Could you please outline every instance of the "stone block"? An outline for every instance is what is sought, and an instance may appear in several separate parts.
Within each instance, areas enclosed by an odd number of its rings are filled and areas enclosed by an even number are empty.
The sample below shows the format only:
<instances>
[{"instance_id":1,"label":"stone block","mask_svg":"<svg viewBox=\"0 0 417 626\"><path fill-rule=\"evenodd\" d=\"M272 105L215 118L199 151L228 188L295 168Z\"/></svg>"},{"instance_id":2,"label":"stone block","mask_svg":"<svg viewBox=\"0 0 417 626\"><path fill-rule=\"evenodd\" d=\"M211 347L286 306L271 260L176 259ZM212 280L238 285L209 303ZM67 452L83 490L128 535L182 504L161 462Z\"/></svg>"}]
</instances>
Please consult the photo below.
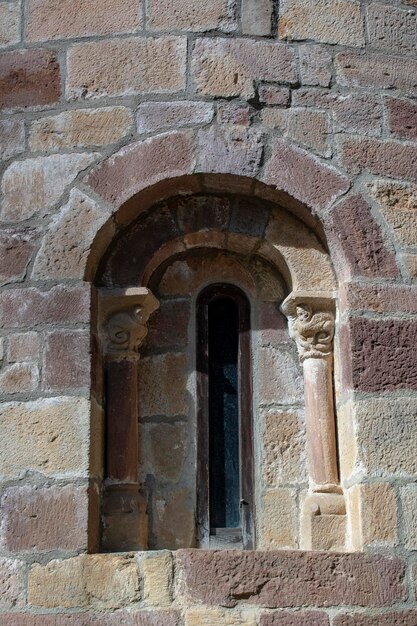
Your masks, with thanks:
<instances>
[{"instance_id":1,"label":"stone block","mask_svg":"<svg viewBox=\"0 0 417 626\"><path fill-rule=\"evenodd\" d=\"M271 410L266 413L264 420L263 443L263 480L269 487L285 483L302 483L307 481L305 428L302 412L291 410L285 411Z\"/></svg>"},{"instance_id":2,"label":"stone block","mask_svg":"<svg viewBox=\"0 0 417 626\"><path fill-rule=\"evenodd\" d=\"M396 495L389 483L371 483L357 485L350 489L348 497L351 503L352 545L353 549L358 550L378 545L391 546L397 544L397 508Z\"/></svg>"},{"instance_id":3,"label":"stone block","mask_svg":"<svg viewBox=\"0 0 417 626\"><path fill-rule=\"evenodd\" d=\"M416 101L397 98L390 98L386 100L386 105L388 112L388 123L391 134L404 139L413 141L417 140L417 105Z\"/></svg>"},{"instance_id":4,"label":"stone block","mask_svg":"<svg viewBox=\"0 0 417 626\"><path fill-rule=\"evenodd\" d=\"M143 598L147 605L158 607L165 607L170 605L172 601L173 567L172 555L169 553L159 553L145 558L142 563L143 579L144 588L143 589Z\"/></svg>"},{"instance_id":5,"label":"stone block","mask_svg":"<svg viewBox=\"0 0 417 626\"><path fill-rule=\"evenodd\" d=\"M29 50L18 50L2 54L0 58L0 108L24 108L50 105L58 102L61 94L60 66L56 55L53 51L41 49L31 49Z\"/></svg>"},{"instance_id":6,"label":"stone block","mask_svg":"<svg viewBox=\"0 0 417 626\"><path fill-rule=\"evenodd\" d=\"M298 547L298 538L297 525L298 513L296 501L296 491L292 489L279 488L265 492L262 497L262 503L258 533L258 541L259 549L264 550L271 550L283 548L291 549Z\"/></svg>"},{"instance_id":7,"label":"stone block","mask_svg":"<svg viewBox=\"0 0 417 626\"><path fill-rule=\"evenodd\" d=\"M224 609L212 609L203 608L199 609L188 609L185 613L185 626L257 626L256 617L254 613L250 611L245 611L237 612Z\"/></svg>"},{"instance_id":8,"label":"stone block","mask_svg":"<svg viewBox=\"0 0 417 626\"><path fill-rule=\"evenodd\" d=\"M4 48L17 43L21 40L20 33L21 9L21 2L18 0L10 1L4 2L0 4L0 48Z\"/></svg>"},{"instance_id":9,"label":"stone block","mask_svg":"<svg viewBox=\"0 0 417 626\"><path fill-rule=\"evenodd\" d=\"M364 54L348 52L341 52L335 56L336 82L343 87L368 87L380 89L397 89L412 93L417 93L417 60L371 53Z\"/></svg>"},{"instance_id":10,"label":"stone block","mask_svg":"<svg viewBox=\"0 0 417 626\"><path fill-rule=\"evenodd\" d=\"M181 30L195 32L217 30L228 32L235 30L237 26L236 19L236 8L235 3L228 0L212 0L206 3L197 4L192 0L178 0L174 3L170 0L151 0L148 7L148 28L157 31L164 31Z\"/></svg>"},{"instance_id":11,"label":"stone block","mask_svg":"<svg viewBox=\"0 0 417 626\"><path fill-rule=\"evenodd\" d=\"M403 179L413 181L417 181L417 146L410 145L395 141L381 141L376 139L359 137L350 137L341 141L340 148L340 159L343 167L354 174L357 174L364 170L374 174Z\"/></svg>"},{"instance_id":12,"label":"stone block","mask_svg":"<svg viewBox=\"0 0 417 626\"><path fill-rule=\"evenodd\" d=\"M135 560L129 556L115 556L108 554L98 554L94 555L83 555L65 560L54 560L45 565L34 564L30 569L28 584L28 603L33 606L48 608L89 608L102 610L121 608L139 600L139 577Z\"/></svg>"},{"instance_id":13,"label":"stone block","mask_svg":"<svg viewBox=\"0 0 417 626\"><path fill-rule=\"evenodd\" d=\"M362 47L365 43L360 6L360 3L356 0L282 0L280 4L278 31L279 37L291 40L300 40L309 39L325 43Z\"/></svg>"},{"instance_id":14,"label":"stone block","mask_svg":"<svg viewBox=\"0 0 417 626\"><path fill-rule=\"evenodd\" d=\"M15 363L10 365L4 366L0 373L0 393L11 394L21 393L34 391L38 387L39 381L39 371L37 365L28 363Z\"/></svg>"},{"instance_id":15,"label":"stone block","mask_svg":"<svg viewBox=\"0 0 417 626\"><path fill-rule=\"evenodd\" d=\"M137 129L139 134L151 133L188 126L192 126L211 123L214 113L214 109L212 103L198 102L179 101L177 102L145 102L139 105L137 112Z\"/></svg>"},{"instance_id":16,"label":"stone block","mask_svg":"<svg viewBox=\"0 0 417 626\"><path fill-rule=\"evenodd\" d=\"M0 284L3 285L14 282L19 282L23 281L26 275L27 268L32 258L39 236L39 232L34 229L27 228L25 229L2 229L0 236Z\"/></svg>"},{"instance_id":17,"label":"stone block","mask_svg":"<svg viewBox=\"0 0 417 626\"><path fill-rule=\"evenodd\" d=\"M400 493L402 513L402 519L404 543L406 550L417 550L417 484L410 484L401 488Z\"/></svg>"},{"instance_id":18,"label":"stone block","mask_svg":"<svg viewBox=\"0 0 417 626\"><path fill-rule=\"evenodd\" d=\"M260 118L261 124L269 129L278 129L282 134L286 134L288 127L289 120L290 114L290 109L285 109L272 107L270 108L266 108L261 111Z\"/></svg>"},{"instance_id":19,"label":"stone block","mask_svg":"<svg viewBox=\"0 0 417 626\"><path fill-rule=\"evenodd\" d=\"M149 474L159 479L166 480L177 481L182 471L187 451L188 429L186 425L182 423L176 423L172 424L156 424L147 426L143 438L143 458L149 462L144 464L143 471L148 471Z\"/></svg>"},{"instance_id":20,"label":"stone block","mask_svg":"<svg viewBox=\"0 0 417 626\"><path fill-rule=\"evenodd\" d=\"M101 207L93 200L77 189L72 189L68 201L52 218L37 254L32 272L32 278L36 280L65 279L83 279L93 243L98 232L110 217L110 213ZM77 228L73 229L76 222Z\"/></svg>"},{"instance_id":21,"label":"stone block","mask_svg":"<svg viewBox=\"0 0 417 626\"><path fill-rule=\"evenodd\" d=\"M259 95L259 99L262 104L270 105L287 107L289 105L290 97L290 89L287 87L264 83L259 86L258 91Z\"/></svg>"},{"instance_id":22,"label":"stone block","mask_svg":"<svg viewBox=\"0 0 417 626\"><path fill-rule=\"evenodd\" d=\"M67 188L81 171L85 169L96 159L97 154L78 154L54 155L23 160L13 162L5 172L2 181L3 207L0 218L4 221L20 221L30 218L35 215L42 217L51 213L55 205Z\"/></svg>"},{"instance_id":23,"label":"stone block","mask_svg":"<svg viewBox=\"0 0 417 626\"><path fill-rule=\"evenodd\" d=\"M35 288L11 289L3 292L0 310L0 328L24 328L47 324L76 323L90 322L90 290L87 285L76 286L59 285L45 291Z\"/></svg>"},{"instance_id":24,"label":"stone block","mask_svg":"<svg viewBox=\"0 0 417 626\"><path fill-rule=\"evenodd\" d=\"M408 274L411 278L416 279L417 277L417 255L411 253L409 254L403 254L402 257L403 262L406 270Z\"/></svg>"},{"instance_id":25,"label":"stone block","mask_svg":"<svg viewBox=\"0 0 417 626\"><path fill-rule=\"evenodd\" d=\"M58 3L53 0L29 0L27 11L26 41L41 41L74 37L134 32L142 26L142 4L141 0L92 0L63 0Z\"/></svg>"},{"instance_id":26,"label":"stone block","mask_svg":"<svg viewBox=\"0 0 417 626\"><path fill-rule=\"evenodd\" d=\"M334 626L414 626L417 619L417 611L410 610L412 611L403 611L383 613L372 615L367 614L362 612L350 615L346 614L342 614L336 615L333 622Z\"/></svg>"},{"instance_id":27,"label":"stone block","mask_svg":"<svg viewBox=\"0 0 417 626\"><path fill-rule=\"evenodd\" d=\"M346 508L344 496L340 494L330 493L307 493L306 497L302 505L302 510L300 528L300 545L302 549L309 550L323 551L344 552L346 548L346 539L347 525Z\"/></svg>"},{"instance_id":28,"label":"stone block","mask_svg":"<svg viewBox=\"0 0 417 626\"><path fill-rule=\"evenodd\" d=\"M357 195L340 202L334 209L331 215L328 226L328 233L329 243L335 258L335 264L340 266L343 273L347 275L373 277L394 277L399 275L394 254L386 245L383 231L373 217L371 208L363 196Z\"/></svg>"},{"instance_id":29,"label":"stone block","mask_svg":"<svg viewBox=\"0 0 417 626\"><path fill-rule=\"evenodd\" d=\"M291 109L289 113L286 135L291 139L311 149L318 154L325 157L330 157L332 153L332 149L328 141L328 137L331 131L329 116L326 112L318 111L313 111L306 109Z\"/></svg>"},{"instance_id":30,"label":"stone block","mask_svg":"<svg viewBox=\"0 0 417 626\"><path fill-rule=\"evenodd\" d=\"M121 610L107 615L103 618L97 617L98 622L95 620L93 626L182 626L181 613L175 610L161 610L143 611ZM73 626L79 626L78 623Z\"/></svg>"},{"instance_id":31,"label":"stone block","mask_svg":"<svg viewBox=\"0 0 417 626\"><path fill-rule=\"evenodd\" d=\"M20 608L24 603L24 584L25 566L23 562L13 559L4 558L0 557L0 609Z\"/></svg>"},{"instance_id":32,"label":"stone block","mask_svg":"<svg viewBox=\"0 0 417 626\"><path fill-rule=\"evenodd\" d=\"M268 608L279 608L307 606L316 607L331 607L343 604L368 607L389 606L396 600L403 600L408 596L403 583L405 570L404 562L400 558L357 554L316 553L297 551L225 551L181 550L176 556L179 574L183 576L181 590L187 601L202 603L212 606L234 607L239 603Z\"/></svg>"},{"instance_id":33,"label":"stone block","mask_svg":"<svg viewBox=\"0 0 417 626\"><path fill-rule=\"evenodd\" d=\"M263 152L263 144L261 135L258 130L239 127L232 127L212 126L212 128L200 130L198 134L199 157L197 163L196 171L205 172L228 173L244 176L255 176L260 164Z\"/></svg>"},{"instance_id":34,"label":"stone block","mask_svg":"<svg viewBox=\"0 0 417 626\"><path fill-rule=\"evenodd\" d=\"M341 305L343 310L349 309L358 311L363 310L369 311L375 313L402 313L417 314L417 291L415 286L403 285L391 285L387 284L371 285L363 283L346 283L341 286L340 299Z\"/></svg>"},{"instance_id":35,"label":"stone block","mask_svg":"<svg viewBox=\"0 0 417 626\"><path fill-rule=\"evenodd\" d=\"M275 139L272 143L272 150L271 157L266 165L262 180L267 184L278 188L305 203L316 211L322 211L333 203L341 194L346 193L350 186L349 180L338 172L335 168L323 163L318 159L305 151L295 147L283 139Z\"/></svg>"},{"instance_id":36,"label":"stone block","mask_svg":"<svg viewBox=\"0 0 417 626\"><path fill-rule=\"evenodd\" d=\"M0 159L6 160L24 152L25 148L25 137L24 120L12 119L0 120Z\"/></svg>"},{"instance_id":37,"label":"stone block","mask_svg":"<svg viewBox=\"0 0 417 626\"><path fill-rule=\"evenodd\" d=\"M309 45L299 45L300 65L301 83L304 85L329 87L332 74L332 57L330 51L325 46L314 44Z\"/></svg>"},{"instance_id":38,"label":"stone block","mask_svg":"<svg viewBox=\"0 0 417 626\"><path fill-rule=\"evenodd\" d=\"M90 332L82 330L58 330L46 334L42 375L44 389L50 392L66 391L72 389L88 388L90 384Z\"/></svg>"},{"instance_id":39,"label":"stone block","mask_svg":"<svg viewBox=\"0 0 417 626\"><path fill-rule=\"evenodd\" d=\"M237 104L233 103L223 103L218 105L217 110L217 120L219 124L230 124L244 126L250 126L252 119L252 115L251 108L246 105Z\"/></svg>"},{"instance_id":40,"label":"stone block","mask_svg":"<svg viewBox=\"0 0 417 626\"><path fill-rule=\"evenodd\" d=\"M255 96L254 81L262 81L288 83L295 83L297 79L294 52L289 46L261 41L253 41L246 39L203 38L197 39L192 54L192 75L197 93L201 95L224 97L240 96L249 99Z\"/></svg>"},{"instance_id":41,"label":"stone block","mask_svg":"<svg viewBox=\"0 0 417 626\"><path fill-rule=\"evenodd\" d=\"M245 35L260 36L265 36L267 37L271 35L273 11L273 3L269 0L243 0L241 10L242 33Z\"/></svg>"},{"instance_id":42,"label":"stone block","mask_svg":"<svg viewBox=\"0 0 417 626\"><path fill-rule=\"evenodd\" d=\"M30 124L29 143L31 150L38 151L58 150L62 148L84 148L90 146L105 146L117 142L131 132L133 124L133 115L131 110L125 107L120 106L95 109L84 109L67 111L57 115L39 118Z\"/></svg>"},{"instance_id":43,"label":"stone block","mask_svg":"<svg viewBox=\"0 0 417 626\"><path fill-rule=\"evenodd\" d=\"M136 38L110 39L89 43L73 45L68 54L68 71L66 92L69 99L94 98L109 96L124 96L155 93L161 94L179 92L185 88L186 39L182 37L167 37L153 38L138 37Z\"/></svg>"},{"instance_id":44,"label":"stone block","mask_svg":"<svg viewBox=\"0 0 417 626\"><path fill-rule=\"evenodd\" d=\"M405 9L387 4L383 5L379 3L372 3L367 8L367 24L369 43L373 48L383 49L403 55L408 54L415 55L417 36L417 15L415 11Z\"/></svg>"},{"instance_id":45,"label":"stone block","mask_svg":"<svg viewBox=\"0 0 417 626\"><path fill-rule=\"evenodd\" d=\"M1 439L4 443L0 451L0 475L7 480L16 479L24 472L36 472L48 476L67 477L71 476L78 477L86 476L88 469L88 447L89 401L79 398L60 397L62 398L51 398L29 402L15 402L5 403L2 408Z\"/></svg>"},{"instance_id":46,"label":"stone block","mask_svg":"<svg viewBox=\"0 0 417 626\"><path fill-rule=\"evenodd\" d=\"M40 340L38 333L34 332L27 332L25 333L14 333L8 335L8 340L7 359L9 363L22 362L30 362L37 361L39 356Z\"/></svg>"},{"instance_id":47,"label":"stone block","mask_svg":"<svg viewBox=\"0 0 417 626\"><path fill-rule=\"evenodd\" d=\"M186 384L187 380L187 369L186 356L181 353L168 353L144 358L139 361L139 376L140 384L139 393L140 397L139 406L139 412L140 416L163 415L167 416L186 415L188 410Z\"/></svg>"},{"instance_id":48,"label":"stone block","mask_svg":"<svg viewBox=\"0 0 417 626\"><path fill-rule=\"evenodd\" d=\"M385 219L391 227L394 236L402 246L414 246L417 239L417 186L404 183L378 180L368 186L371 194L378 204Z\"/></svg>"},{"instance_id":49,"label":"stone block","mask_svg":"<svg viewBox=\"0 0 417 626\"><path fill-rule=\"evenodd\" d=\"M188 299L168 300L160 300L160 308L154 312L148 324L148 334L145 341L144 348L149 347L150 350L161 349L183 349L187 343L188 337L188 328L190 320L191 310L191 304Z\"/></svg>"},{"instance_id":50,"label":"stone block","mask_svg":"<svg viewBox=\"0 0 417 626\"><path fill-rule=\"evenodd\" d=\"M152 532L153 538L151 538L150 549L163 549L176 550L182 548L188 548L194 544L195 540L195 494L186 489L180 489L174 490L170 488L166 497L160 494L156 495L153 500L152 521L153 519Z\"/></svg>"},{"instance_id":51,"label":"stone block","mask_svg":"<svg viewBox=\"0 0 417 626\"><path fill-rule=\"evenodd\" d=\"M280 611L261 615L260 622L260 626L329 626L329 616L323 612L315 611L298 611L296 612Z\"/></svg>"},{"instance_id":52,"label":"stone block","mask_svg":"<svg viewBox=\"0 0 417 626\"><path fill-rule=\"evenodd\" d=\"M258 374L260 382L259 399L261 405L285 405L302 404L304 397L304 387L302 370L295 350L290 352L288 348L266 347L260 348L259 361L259 370Z\"/></svg>"},{"instance_id":53,"label":"stone block","mask_svg":"<svg viewBox=\"0 0 417 626\"><path fill-rule=\"evenodd\" d=\"M41 488L21 487L10 487L6 489L1 501L1 543L4 549L11 551L38 550L87 550L88 512L88 494L86 488L76 487L68 485L61 487Z\"/></svg>"}]
</instances>

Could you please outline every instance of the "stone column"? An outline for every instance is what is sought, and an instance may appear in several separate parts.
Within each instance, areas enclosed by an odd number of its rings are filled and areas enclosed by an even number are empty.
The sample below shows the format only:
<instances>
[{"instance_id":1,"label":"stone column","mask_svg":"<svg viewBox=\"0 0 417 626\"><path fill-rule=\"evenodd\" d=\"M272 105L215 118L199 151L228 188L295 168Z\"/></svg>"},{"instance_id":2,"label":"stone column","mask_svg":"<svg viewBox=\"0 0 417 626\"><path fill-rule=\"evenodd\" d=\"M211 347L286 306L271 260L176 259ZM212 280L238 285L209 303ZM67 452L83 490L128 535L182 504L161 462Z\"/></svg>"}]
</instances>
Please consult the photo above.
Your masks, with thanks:
<instances>
[{"instance_id":1,"label":"stone column","mask_svg":"<svg viewBox=\"0 0 417 626\"><path fill-rule=\"evenodd\" d=\"M126 290L103 290L99 295L99 313L101 324L101 337L103 349L105 407L106 420L105 429L105 475L103 501L103 522L102 549L110 551L142 550L147 548L147 535L148 531L146 505L139 481L138 384L138 372L139 348L147 333L147 322L151 313L159 307L158 302L149 290L144 288L130 288Z\"/></svg>"},{"instance_id":2,"label":"stone column","mask_svg":"<svg viewBox=\"0 0 417 626\"><path fill-rule=\"evenodd\" d=\"M304 502L301 523L301 547L305 549L329 549L342 550L345 546L346 514L345 500L340 486L338 470L333 375L333 343L335 322L334 301L330 298L315 298L310 295L291 294L282 305L282 309L288 318L290 335L296 342L300 359L303 365L306 414L306 423L309 481L309 492Z\"/></svg>"}]
</instances>

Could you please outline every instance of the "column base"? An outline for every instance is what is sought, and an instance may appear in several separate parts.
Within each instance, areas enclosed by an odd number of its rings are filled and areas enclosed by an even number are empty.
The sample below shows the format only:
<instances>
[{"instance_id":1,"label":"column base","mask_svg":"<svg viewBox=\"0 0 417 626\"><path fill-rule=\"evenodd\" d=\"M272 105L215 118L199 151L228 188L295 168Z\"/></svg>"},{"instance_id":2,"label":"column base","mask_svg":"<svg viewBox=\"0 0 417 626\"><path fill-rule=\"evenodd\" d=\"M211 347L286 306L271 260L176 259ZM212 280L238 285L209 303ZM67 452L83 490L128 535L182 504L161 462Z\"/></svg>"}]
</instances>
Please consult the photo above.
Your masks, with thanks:
<instances>
[{"instance_id":1,"label":"column base","mask_svg":"<svg viewBox=\"0 0 417 626\"><path fill-rule=\"evenodd\" d=\"M134 484L124 485L108 485L105 489L103 500L103 518L102 551L131 551L146 550L148 546L148 521L146 500L139 490L139 486Z\"/></svg>"},{"instance_id":2,"label":"column base","mask_svg":"<svg viewBox=\"0 0 417 626\"><path fill-rule=\"evenodd\" d=\"M304 501L301 518L301 536L300 547L304 550L346 551L346 540L347 520L345 500L343 494L339 493L310 493Z\"/></svg>"}]
</instances>

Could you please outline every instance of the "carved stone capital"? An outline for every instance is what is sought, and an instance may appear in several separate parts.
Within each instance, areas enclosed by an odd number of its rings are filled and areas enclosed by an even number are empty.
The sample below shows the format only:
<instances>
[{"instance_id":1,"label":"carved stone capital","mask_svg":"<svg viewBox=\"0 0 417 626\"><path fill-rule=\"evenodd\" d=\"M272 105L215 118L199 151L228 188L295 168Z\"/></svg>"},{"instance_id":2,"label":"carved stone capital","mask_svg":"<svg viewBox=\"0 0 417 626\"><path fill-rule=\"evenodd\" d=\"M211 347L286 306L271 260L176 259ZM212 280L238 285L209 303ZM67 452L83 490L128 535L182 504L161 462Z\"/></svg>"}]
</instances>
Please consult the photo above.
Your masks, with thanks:
<instances>
[{"instance_id":1,"label":"carved stone capital","mask_svg":"<svg viewBox=\"0 0 417 626\"><path fill-rule=\"evenodd\" d=\"M301 361L310 358L323 358L332 354L333 350L333 343L335 324L334 303L333 299L300 294L295 295L291 294L284 302L281 308L287 317L289 322L289 331L290 335L296 342L298 351Z\"/></svg>"},{"instance_id":2,"label":"carved stone capital","mask_svg":"<svg viewBox=\"0 0 417 626\"><path fill-rule=\"evenodd\" d=\"M147 322L151 314L159 307L159 303L150 291L145 288L131 288L116 290L102 290L99 294L100 333L104 352L107 356L124 359L137 359L139 348L147 334Z\"/></svg>"}]
</instances>

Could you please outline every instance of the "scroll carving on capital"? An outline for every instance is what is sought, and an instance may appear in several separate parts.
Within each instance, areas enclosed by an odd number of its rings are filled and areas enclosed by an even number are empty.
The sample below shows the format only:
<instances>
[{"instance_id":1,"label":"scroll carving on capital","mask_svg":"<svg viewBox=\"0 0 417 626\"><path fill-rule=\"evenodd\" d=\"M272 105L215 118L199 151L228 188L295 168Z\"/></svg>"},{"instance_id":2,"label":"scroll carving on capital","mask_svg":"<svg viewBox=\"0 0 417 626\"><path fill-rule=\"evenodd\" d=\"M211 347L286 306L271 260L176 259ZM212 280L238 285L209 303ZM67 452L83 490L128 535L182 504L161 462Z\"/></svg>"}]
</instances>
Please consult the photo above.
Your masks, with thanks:
<instances>
[{"instance_id":1,"label":"scroll carving on capital","mask_svg":"<svg viewBox=\"0 0 417 626\"><path fill-rule=\"evenodd\" d=\"M124 290L109 290L100 292L99 306L100 310L101 327L100 331L104 353L115 358L139 358L138 350L147 334L147 322L151 314L159 307L159 303L150 291L144 288L132 288Z\"/></svg>"},{"instance_id":2,"label":"scroll carving on capital","mask_svg":"<svg viewBox=\"0 0 417 626\"><path fill-rule=\"evenodd\" d=\"M288 319L290 336L295 340L301 361L310 358L322 358L332 354L335 325L334 305L333 300L311 297L300 294L295 297L288 297L281 307Z\"/></svg>"}]
</instances>

